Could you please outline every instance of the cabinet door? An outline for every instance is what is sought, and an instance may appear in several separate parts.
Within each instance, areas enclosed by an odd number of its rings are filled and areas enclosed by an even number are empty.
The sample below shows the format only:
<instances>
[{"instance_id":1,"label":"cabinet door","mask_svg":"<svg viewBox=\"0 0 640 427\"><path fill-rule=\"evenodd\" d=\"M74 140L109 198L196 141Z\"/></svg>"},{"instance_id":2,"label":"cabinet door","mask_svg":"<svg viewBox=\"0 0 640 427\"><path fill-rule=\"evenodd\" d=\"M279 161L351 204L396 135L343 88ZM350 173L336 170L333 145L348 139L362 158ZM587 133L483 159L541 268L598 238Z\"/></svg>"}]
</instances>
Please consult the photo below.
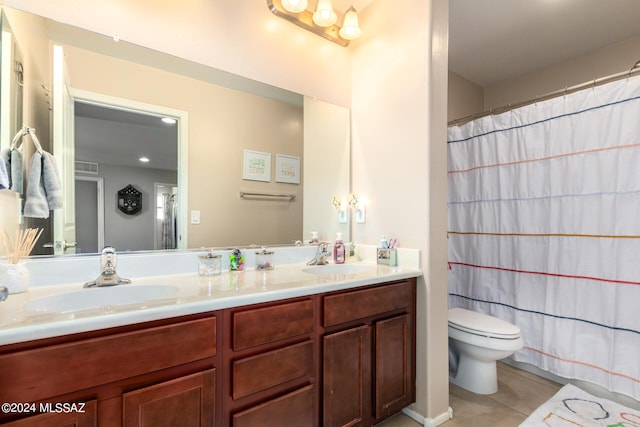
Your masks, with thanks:
<instances>
[{"instance_id":1,"label":"cabinet door","mask_svg":"<svg viewBox=\"0 0 640 427\"><path fill-rule=\"evenodd\" d=\"M195 427L214 426L215 408L215 368L207 371L187 376L131 392L127 393L123 396L123 413L124 427L157 427L168 426Z\"/></svg>"},{"instance_id":2,"label":"cabinet door","mask_svg":"<svg viewBox=\"0 0 640 427\"><path fill-rule=\"evenodd\" d=\"M413 350L410 338L410 328L409 315L402 315L375 323L375 417L379 419L390 415L400 410L413 401L412 384L411 386L412 371L411 354Z\"/></svg>"},{"instance_id":3,"label":"cabinet door","mask_svg":"<svg viewBox=\"0 0 640 427\"><path fill-rule=\"evenodd\" d=\"M2 424L7 427L92 427L97 426L97 405L95 399L86 403L83 407L77 406L74 407L74 412L66 412L63 407L60 413L56 412L49 412L5 424ZM52 410L56 410L55 405Z\"/></svg>"},{"instance_id":4,"label":"cabinet door","mask_svg":"<svg viewBox=\"0 0 640 427\"><path fill-rule=\"evenodd\" d=\"M323 384L323 427L346 426L357 426L364 425L366 419L370 418L371 408L371 330L371 326L361 326L344 331L328 335L323 338L323 365L324 369Z\"/></svg>"}]
</instances>

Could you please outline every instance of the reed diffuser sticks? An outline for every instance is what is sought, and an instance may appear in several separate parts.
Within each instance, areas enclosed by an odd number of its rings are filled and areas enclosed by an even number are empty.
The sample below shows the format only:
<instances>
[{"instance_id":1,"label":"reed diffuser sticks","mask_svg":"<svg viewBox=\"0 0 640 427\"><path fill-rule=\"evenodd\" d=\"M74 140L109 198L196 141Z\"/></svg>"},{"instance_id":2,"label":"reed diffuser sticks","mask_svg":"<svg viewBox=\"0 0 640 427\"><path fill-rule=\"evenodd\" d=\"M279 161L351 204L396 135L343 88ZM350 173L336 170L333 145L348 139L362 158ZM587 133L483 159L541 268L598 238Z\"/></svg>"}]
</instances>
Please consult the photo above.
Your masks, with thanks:
<instances>
[{"instance_id":1,"label":"reed diffuser sticks","mask_svg":"<svg viewBox=\"0 0 640 427\"><path fill-rule=\"evenodd\" d=\"M29 256L34 248L44 229L40 228L30 228L23 230L16 230L15 239L12 239L8 232L4 230L0 230L0 243L9 264L17 264L23 256L24 257Z\"/></svg>"}]
</instances>

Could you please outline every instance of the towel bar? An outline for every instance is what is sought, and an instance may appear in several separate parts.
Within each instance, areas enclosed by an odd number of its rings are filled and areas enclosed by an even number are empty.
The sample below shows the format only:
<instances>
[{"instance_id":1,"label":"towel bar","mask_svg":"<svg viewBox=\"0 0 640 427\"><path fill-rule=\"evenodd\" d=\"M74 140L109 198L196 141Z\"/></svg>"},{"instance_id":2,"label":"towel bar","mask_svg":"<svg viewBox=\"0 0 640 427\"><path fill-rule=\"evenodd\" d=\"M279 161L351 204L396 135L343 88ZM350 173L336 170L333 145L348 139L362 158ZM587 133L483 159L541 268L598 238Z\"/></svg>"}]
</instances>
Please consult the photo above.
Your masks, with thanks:
<instances>
[{"instance_id":1,"label":"towel bar","mask_svg":"<svg viewBox=\"0 0 640 427\"><path fill-rule=\"evenodd\" d=\"M249 192L240 192L240 198L252 197L263 198L282 198L287 199L290 201L294 200L297 196L294 194L279 194L269 193Z\"/></svg>"}]
</instances>

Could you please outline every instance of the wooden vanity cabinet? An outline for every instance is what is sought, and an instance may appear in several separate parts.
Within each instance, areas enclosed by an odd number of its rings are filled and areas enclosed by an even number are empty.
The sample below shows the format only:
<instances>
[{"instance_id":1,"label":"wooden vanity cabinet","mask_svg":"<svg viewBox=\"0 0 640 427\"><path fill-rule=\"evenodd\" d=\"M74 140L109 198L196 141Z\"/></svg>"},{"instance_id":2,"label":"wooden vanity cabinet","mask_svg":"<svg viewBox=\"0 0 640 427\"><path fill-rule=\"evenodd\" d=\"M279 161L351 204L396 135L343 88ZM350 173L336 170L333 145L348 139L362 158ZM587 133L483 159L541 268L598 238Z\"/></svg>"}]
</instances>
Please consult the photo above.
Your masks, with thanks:
<instances>
[{"instance_id":1,"label":"wooden vanity cabinet","mask_svg":"<svg viewBox=\"0 0 640 427\"><path fill-rule=\"evenodd\" d=\"M83 402L85 406L82 413L0 414L0 424L15 427L64 426L182 426L268 427L277 426L370 426L412 403L415 397L415 278L400 281L253 305L41 340L0 346L0 402Z\"/></svg>"},{"instance_id":2,"label":"wooden vanity cabinet","mask_svg":"<svg viewBox=\"0 0 640 427\"><path fill-rule=\"evenodd\" d=\"M238 427L283 426L317 426L316 356L318 352L315 335L317 321L314 307L316 296L299 299L289 300L225 310L223 316L225 327L223 350L224 358L224 384L230 384L224 391L223 402L223 425Z\"/></svg>"},{"instance_id":3,"label":"wooden vanity cabinet","mask_svg":"<svg viewBox=\"0 0 640 427\"><path fill-rule=\"evenodd\" d=\"M324 335L322 339L323 388L322 393L322 425L326 427L343 426L370 426L397 412L415 400L415 325L416 285L415 278L404 281L356 290L325 295L323 299L323 319Z\"/></svg>"},{"instance_id":4,"label":"wooden vanity cabinet","mask_svg":"<svg viewBox=\"0 0 640 427\"><path fill-rule=\"evenodd\" d=\"M83 412L58 413L50 410L38 415L18 414L0 414L0 423L11 421L13 426L67 425L84 426L94 425L113 426L155 426L170 425L170 419L180 419L180 425L213 426L215 419L215 399L216 383L215 368L217 352L217 317L210 314L190 317L186 319L171 319L0 347L0 402L29 402L41 407L41 403L85 403Z\"/></svg>"}]
</instances>

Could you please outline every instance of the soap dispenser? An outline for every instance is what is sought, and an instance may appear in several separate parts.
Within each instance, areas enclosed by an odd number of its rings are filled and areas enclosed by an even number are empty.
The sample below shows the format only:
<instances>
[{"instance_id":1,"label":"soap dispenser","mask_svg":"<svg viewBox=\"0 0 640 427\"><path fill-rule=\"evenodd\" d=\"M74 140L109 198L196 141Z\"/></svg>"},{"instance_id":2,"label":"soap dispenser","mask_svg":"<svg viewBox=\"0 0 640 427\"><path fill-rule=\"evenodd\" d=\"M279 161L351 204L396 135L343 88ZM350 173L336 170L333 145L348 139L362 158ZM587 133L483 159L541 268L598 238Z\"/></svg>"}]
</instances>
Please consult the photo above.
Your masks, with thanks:
<instances>
[{"instance_id":1,"label":"soap dispenser","mask_svg":"<svg viewBox=\"0 0 640 427\"><path fill-rule=\"evenodd\" d=\"M346 251L344 243L342 239L342 233L337 233L336 241L334 247L334 262L337 264L342 264L346 261L345 260Z\"/></svg>"}]
</instances>

